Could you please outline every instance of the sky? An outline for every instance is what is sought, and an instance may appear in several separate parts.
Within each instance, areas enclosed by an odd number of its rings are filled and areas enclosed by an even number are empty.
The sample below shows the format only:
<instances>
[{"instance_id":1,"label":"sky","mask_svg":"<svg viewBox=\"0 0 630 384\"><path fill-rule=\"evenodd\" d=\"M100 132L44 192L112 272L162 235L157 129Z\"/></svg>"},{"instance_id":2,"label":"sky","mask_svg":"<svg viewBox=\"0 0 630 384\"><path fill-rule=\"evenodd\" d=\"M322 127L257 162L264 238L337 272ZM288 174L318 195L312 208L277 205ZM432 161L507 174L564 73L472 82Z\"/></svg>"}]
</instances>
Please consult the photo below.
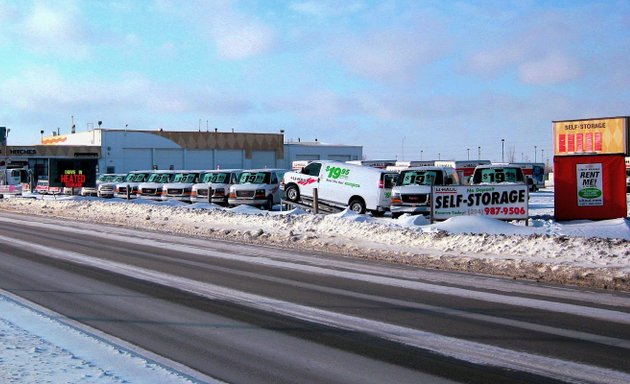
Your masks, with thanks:
<instances>
[{"instance_id":1,"label":"sky","mask_svg":"<svg viewBox=\"0 0 630 384\"><path fill-rule=\"evenodd\" d=\"M10 129L8 145L34 145L57 129L68 134L73 121L80 132L100 126L111 129L188 131L209 130L248 132L285 132L285 141L312 141L363 146L365 158L409 160L477 159L552 162L552 121L630 115L630 1L535 1L353 0L333 1L288 0L284 1L190 0L56 0L52 1L0 0L0 125Z\"/></svg>"}]
</instances>

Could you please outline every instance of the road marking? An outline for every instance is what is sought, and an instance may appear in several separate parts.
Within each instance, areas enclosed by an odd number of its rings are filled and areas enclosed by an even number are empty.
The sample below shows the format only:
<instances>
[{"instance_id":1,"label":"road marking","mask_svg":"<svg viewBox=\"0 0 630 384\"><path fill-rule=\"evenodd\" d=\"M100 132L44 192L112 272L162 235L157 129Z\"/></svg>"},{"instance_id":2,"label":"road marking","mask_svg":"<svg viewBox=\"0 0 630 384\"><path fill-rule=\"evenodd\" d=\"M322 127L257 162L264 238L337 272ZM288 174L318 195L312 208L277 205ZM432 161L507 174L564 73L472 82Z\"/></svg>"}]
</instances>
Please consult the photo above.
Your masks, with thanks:
<instances>
[{"instance_id":1,"label":"road marking","mask_svg":"<svg viewBox=\"0 0 630 384\"><path fill-rule=\"evenodd\" d=\"M23 249L45 256L103 269L134 278L179 289L214 300L222 300L243 306L340 329L365 333L372 336L396 342L476 364L492 366L521 371L565 381L611 383L630 383L630 374L600 367L522 352L440 335L377 321L332 312L226 288L193 280L116 262L106 261L83 254L54 248L1 236L0 240L18 245Z\"/></svg>"}]
</instances>

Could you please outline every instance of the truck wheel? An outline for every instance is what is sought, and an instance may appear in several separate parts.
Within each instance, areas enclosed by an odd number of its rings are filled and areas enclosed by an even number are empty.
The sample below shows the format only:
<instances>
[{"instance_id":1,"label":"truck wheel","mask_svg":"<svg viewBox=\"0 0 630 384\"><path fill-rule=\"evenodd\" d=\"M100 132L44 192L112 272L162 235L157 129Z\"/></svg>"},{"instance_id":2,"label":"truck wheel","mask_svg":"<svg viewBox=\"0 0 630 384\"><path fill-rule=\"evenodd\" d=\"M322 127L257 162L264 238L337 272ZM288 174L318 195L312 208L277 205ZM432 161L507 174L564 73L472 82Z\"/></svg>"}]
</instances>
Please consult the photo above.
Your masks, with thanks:
<instances>
[{"instance_id":1,"label":"truck wheel","mask_svg":"<svg viewBox=\"0 0 630 384\"><path fill-rule=\"evenodd\" d=\"M287 200L292 201L290 202L295 202L299 201L300 197L299 190L296 185L292 185L288 186L285 192L285 193Z\"/></svg>"},{"instance_id":2,"label":"truck wheel","mask_svg":"<svg viewBox=\"0 0 630 384\"><path fill-rule=\"evenodd\" d=\"M362 199L358 198L354 198L356 199L351 200L349 204L349 209L357 213L361 214L365 213L366 209L365 204Z\"/></svg>"}]
</instances>

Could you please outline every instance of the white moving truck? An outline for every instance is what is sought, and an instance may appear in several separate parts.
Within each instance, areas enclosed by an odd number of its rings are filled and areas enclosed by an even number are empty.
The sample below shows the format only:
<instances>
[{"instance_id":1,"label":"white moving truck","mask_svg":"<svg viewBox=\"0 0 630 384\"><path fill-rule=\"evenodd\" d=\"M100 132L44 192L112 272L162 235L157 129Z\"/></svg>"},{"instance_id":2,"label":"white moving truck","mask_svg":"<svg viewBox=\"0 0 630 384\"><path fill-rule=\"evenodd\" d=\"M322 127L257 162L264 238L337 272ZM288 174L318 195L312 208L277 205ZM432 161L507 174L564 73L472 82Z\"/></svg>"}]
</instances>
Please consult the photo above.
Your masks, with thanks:
<instances>
[{"instance_id":1,"label":"white moving truck","mask_svg":"<svg viewBox=\"0 0 630 384\"><path fill-rule=\"evenodd\" d=\"M202 171L179 171L173 175L172 182L168 183L162 185L162 192L161 196L162 200L175 200L185 202L191 202L192 189L195 184L199 182L199 178Z\"/></svg>"},{"instance_id":2,"label":"white moving truck","mask_svg":"<svg viewBox=\"0 0 630 384\"><path fill-rule=\"evenodd\" d=\"M469 181L469 179L476 167L479 165L491 164L490 160L450 160L439 160L435 162L434 166L447 167L453 167L458 174L459 178L463 184L467 184Z\"/></svg>"},{"instance_id":3,"label":"white moving truck","mask_svg":"<svg viewBox=\"0 0 630 384\"><path fill-rule=\"evenodd\" d=\"M192 186L191 203L202 202L208 202L220 205L227 206L230 187L238 182L242 169L224 169L222 170L203 171L199 181L200 182Z\"/></svg>"},{"instance_id":4,"label":"white moving truck","mask_svg":"<svg viewBox=\"0 0 630 384\"><path fill-rule=\"evenodd\" d=\"M115 184L114 196L120 198L136 198L137 189L139 184L145 182L153 171L147 170L141 171L133 171L128 173L122 182Z\"/></svg>"},{"instance_id":5,"label":"white moving truck","mask_svg":"<svg viewBox=\"0 0 630 384\"><path fill-rule=\"evenodd\" d=\"M391 210L392 218L397 218L404 214L418 214L429 215L431 212L431 202L432 186L437 185L460 185L459 177L454 168L448 167L422 166L424 167L413 167L405 169L401 171L396 183L392 190L390 211Z\"/></svg>"},{"instance_id":6,"label":"white moving truck","mask_svg":"<svg viewBox=\"0 0 630 384\"><path fill-rule=\"evenodd\" d=\"M307 204L313 201L314 189L317 188L319 202L335 207L343 208L348 207L359 214L370 210L375 216L382 216L390 207L391 190L398 176L397 172L391 172L376 168L348 163L327 160L325 161L313 161L299 172L288 172L284 175L282 184L287 200L294 202L303 202Z\"/></svg>"},{"instance_id":7,"label":"white moving truck","mask_svg":"<svg viewBox=\"0 0 630 384\"><path fill-rule=\"evenodd\" d=\"M171 170L156 170L151 173L145 182L138 184L136 196L139 198L151 200L162 200L162 187L164 184L171 183L177 171Z\"/></svg>"},{"instance_id":8,"label":"white moving truck","mask_svg":"<svg viewBox=\"0 0 630 384\"><path fill-rule=\"evenodd\" d=\"M231 186L229 191L228 202L229 205L239 205L243 204L257 207L261 207L271 211L275 204L280 204L282 197L282 192L280 189L280 182L286 170L282 169L253 169L251 170L244 170L240 175L238 183Z\"/></svg>"},{"instance_id":9,"label":"white moving truck","mask_svg":"<svg viewBox=\"0 0 630 384\"><path fill-rule=\"evenodd\" d=\"M28 183L28 172L26 168L8 168L2 167L0 170L0 197L3 197L11 195L14 196L21 195L24 189L23 184Z\"/></svg>"}]
</instances>

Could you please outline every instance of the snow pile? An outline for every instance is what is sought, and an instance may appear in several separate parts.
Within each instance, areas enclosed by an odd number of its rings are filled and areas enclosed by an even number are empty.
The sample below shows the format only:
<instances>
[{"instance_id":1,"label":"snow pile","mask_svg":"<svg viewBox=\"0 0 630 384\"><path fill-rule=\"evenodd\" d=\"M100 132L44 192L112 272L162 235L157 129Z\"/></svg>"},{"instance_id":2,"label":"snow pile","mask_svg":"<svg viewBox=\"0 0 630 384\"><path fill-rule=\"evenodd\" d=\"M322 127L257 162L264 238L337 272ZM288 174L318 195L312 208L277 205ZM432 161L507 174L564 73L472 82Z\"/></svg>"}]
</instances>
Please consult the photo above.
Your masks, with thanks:
<instances>
[{"instance_id":1,"label":"snow pile","mask_svg":"<svg viewBox=\"0 0 630 384\"><path fill-rule=\"evenodd\" d=\"M459 217L433 224L421 216L403 216L398 219L376 218L347 211L329 215L314 215L299 209L269 212L246 206L241 206L228 209L205 203L193 204L153 202L134 200L82 198L42 199L5 199L0 201L0 209L32 213L193 236L301 249L440 269L459 270L612 289L630 290L630 228L626 219L620 219L596 222L577 222L559 223L552 220L549 198L553 194L539 194L531 199L539 214L526 226L522 223L508 223L485 217Z\"/></svg>"}]
</instances>

